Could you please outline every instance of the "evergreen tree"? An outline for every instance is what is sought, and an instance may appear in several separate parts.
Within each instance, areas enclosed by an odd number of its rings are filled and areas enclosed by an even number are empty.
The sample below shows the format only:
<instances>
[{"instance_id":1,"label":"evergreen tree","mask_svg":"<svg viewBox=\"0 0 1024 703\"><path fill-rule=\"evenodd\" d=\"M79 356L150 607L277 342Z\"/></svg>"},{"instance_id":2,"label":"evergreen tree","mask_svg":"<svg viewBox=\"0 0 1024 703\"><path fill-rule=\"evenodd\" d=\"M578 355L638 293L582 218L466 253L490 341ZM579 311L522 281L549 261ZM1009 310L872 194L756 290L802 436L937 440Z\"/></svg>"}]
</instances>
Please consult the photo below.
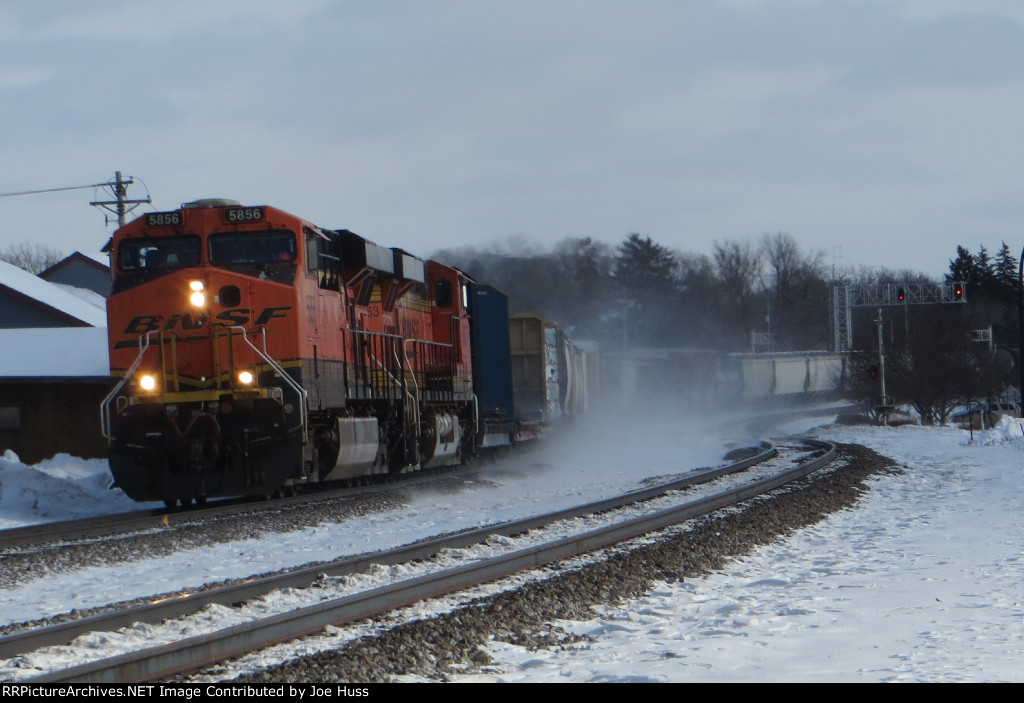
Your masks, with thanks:
<instances>
[{"instance_id":1,"label":"evergreen tree","mask_svg":"<svg viewBox=\"0 0 1024 703\"><path fill-rule=\"evenodd\" d=\"M1012 297L1015 296L1020 287L1018 261L1012 254L1005 240L996 256L993 267L995 280L1001 289Z\"/></svg>"},{"instance_id":2,"label":"evergreen tree","mask_svg":"<svg viewBox=\"0 0 1024 703\"><path fill-rule=\"evenodd\" d=\"M985 246L981 245L979 252L975 257L977 282L984 284L990 283L993 277L992 262Z\"/></svg>"},{"instance_id":3,"label":"evergreen tree","mask_svg":"<svg viewBox=\"0 0 1024 703\"><path fill-rule=\"evenodd\" d=\"M643 237L637 233L631 233L619 247L614 268L615 278L624 291L630 295L644 296L650 293L673 288L676 282L675 276L678 266L675 256L670 250L656 243L648 236Z\"/></svg>"},{"instance_id":4,"label":"evergreen tree","mask_svg":"<svg viewBox=\"0 0 1024 703\"><path fill-rule=\"evenodd\" d=\"M679 264L671 250L654 242L649 236L631 233L619 247L614 266L614 276L624 297L620 303L623 307L623 324L627 329L627 336L632 344L640 346L674 346L680 342L678 312L675 308L679 286L677 275Z\"/></svg>"},{"instance_id":5,"label":"evergreen tree","mask_svg":"<svg viewBox=\"0 0 1024 703\"><path fill-rule=\"evenodd\" d=\"M961 282L968 283L977 281L977 276L976 269L977 263L975 258L965 247L957 245L957 258L950 261L949 268L950 272L947 276L947 280L951 282Z\"/></svg>"},{"instance_id":6,"label":"evergreen tree","mask_svg":"<svg viewBox=\"0 0 1024 703\"><path fill-rule=\"evenodd\" d=\"M1004 349L1019 348L1018 302L1021 291L1018 276L1018 261L1012 254L1007 244L1003 242L994 259L989 256L986 247L981 246L977 255L970 255L963 246L957 246L957 258L950 262L950 272L947 276L947 281L962 281L966 283L968 304L974 316L975 330L991 327L995 346Z\"/></svg>"}]
</instances>

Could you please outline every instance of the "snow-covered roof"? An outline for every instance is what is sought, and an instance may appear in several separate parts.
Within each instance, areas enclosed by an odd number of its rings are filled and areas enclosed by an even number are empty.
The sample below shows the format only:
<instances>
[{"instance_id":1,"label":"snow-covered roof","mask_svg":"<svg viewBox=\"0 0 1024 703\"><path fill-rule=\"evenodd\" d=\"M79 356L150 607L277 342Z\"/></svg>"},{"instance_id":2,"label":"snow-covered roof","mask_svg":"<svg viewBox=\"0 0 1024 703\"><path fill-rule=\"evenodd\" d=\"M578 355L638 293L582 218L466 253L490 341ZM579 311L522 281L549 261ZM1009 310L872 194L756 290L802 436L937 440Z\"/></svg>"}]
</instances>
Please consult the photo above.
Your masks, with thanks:
<instances>
[{"instance_id":1,"label":"snow-covered roof","mask_svg":"<svg viewBox=\"0 0 1024 703\"><path fill-rule=\"evenodd\" d=\"M80 262L97 270L105 273L109 273L109 266L104 262L78 251L77 250L60 261L38 274L40 278L48 279L50 274L75 263Z\"/></svg>"},{"instance_id":2,"label":"snow-covered roof","mask_svg":"<svg viewBox=\"0 0 1024 703\"><path fill-rule=\"evenodd\" d=\"M107 332L105 327L65 327L57 328L0 329L0 375L1 379L18 378L86 378L109 377L109 362Z\"/></svg>"},{"instance_id":3,"label":"snow-covered roof","mask_svg":"<svg viewBox=\"0 0 1024 703\"><path fill-rule=\"evenodd\" d=\"M100 309L105 311L106 307L106 298L92 290L62 283L52 283L62 290Z\"/></svg>"},{"instance_id":4,"label":"snow-covered roof","mask_svg":"<svg viewBox=\"0 0 1024 703\"><path fill-rule=\"evenodd\" d=\"M9 263L0 261L0 285L33 299L45 305L94 327L106 327L106 315L105 308L84 300L78 295L68 292L66 287L51 283Z\"/></svg>"}]
</instances>

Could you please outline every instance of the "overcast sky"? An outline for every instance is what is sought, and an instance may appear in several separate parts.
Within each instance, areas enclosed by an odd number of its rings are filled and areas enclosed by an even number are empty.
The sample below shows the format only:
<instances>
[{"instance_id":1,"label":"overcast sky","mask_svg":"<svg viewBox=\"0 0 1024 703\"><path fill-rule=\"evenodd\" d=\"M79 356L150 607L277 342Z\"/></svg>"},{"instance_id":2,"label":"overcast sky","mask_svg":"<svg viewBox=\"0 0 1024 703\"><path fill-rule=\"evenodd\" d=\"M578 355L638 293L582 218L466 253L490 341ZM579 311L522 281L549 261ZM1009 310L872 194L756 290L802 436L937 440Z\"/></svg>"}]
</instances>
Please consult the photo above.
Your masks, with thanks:
<instances>
[{"instance_id":1,"label":"overcast sky","mask_svg":"<svg viewBox=\"0 0 1024 703\"><path fill-rule=\"evenodd\" d=\"M615 245L634 231L681 251L710 252L713 242L783 231L841 265L880 265L943 274L958 244L997 250L1004 239L1017 254L1023 244L1024 4L1016 0L378 0L107 0L102 3L0 0L1 193L103 182L118 170L142 180L129 195L151 196L158 211L201 197L223 197L280 207L329 228L346 227L380 243L427 255L442 247L497 242L516 234L539 243L589 235ZM0 247L27 240L95 253L111 233L100 211L87 205L102 192L78 191L0 199Z\"/></svg>"}]
</instances>

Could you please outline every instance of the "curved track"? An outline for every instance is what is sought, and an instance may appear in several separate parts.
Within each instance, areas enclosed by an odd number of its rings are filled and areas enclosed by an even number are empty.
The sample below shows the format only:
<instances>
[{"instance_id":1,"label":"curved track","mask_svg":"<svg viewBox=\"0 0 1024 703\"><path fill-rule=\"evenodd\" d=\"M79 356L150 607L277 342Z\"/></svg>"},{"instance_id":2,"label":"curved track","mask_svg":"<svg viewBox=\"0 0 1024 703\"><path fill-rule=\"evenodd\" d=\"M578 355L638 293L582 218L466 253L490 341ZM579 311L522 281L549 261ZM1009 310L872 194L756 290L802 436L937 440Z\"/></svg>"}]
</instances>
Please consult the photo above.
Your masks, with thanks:
<instances>
[{"instance_id":1,"label":"curved track","mask_svg":"<svg viewBox=\"0 0 1024 703\"><path fill-rule=\"evenodd\" d=\"M798 466L773 471L770 477L730 487L698 501L683 501L665 509L649 506L644 515L625 518L610 517L604 525L580 533L544 539L525 548L509 548L504 553L452 570L444 570L379 588L334 599L217 632L143 651L48 674L38 681L120 681L156 679L196 669L208 663L321 629L326 624L355 620L425 598L489 581L519 570L562 559L658 529L777 488L820 468L835 457L834 447L815 442L812 458L803 457ZM127 622L152 621L194 611L210 603L237 603L271 589L309 584L326 575L352 573L373 563L387 564L427 558L444 549L453 549L478 542L490 536L518 534L573 517L611 510L623 505L648 502L657 496L739 471L775 455L774 448L765 448L755 456L735 464L617 498L527 520L484 528L387 552L348 559L279 577L270 577L242 585L118 614L13 636L0 641L0 651L6 656L35 649L48 642L67 641L81 631L121 627Z\"/></svg>"}]
</instances>

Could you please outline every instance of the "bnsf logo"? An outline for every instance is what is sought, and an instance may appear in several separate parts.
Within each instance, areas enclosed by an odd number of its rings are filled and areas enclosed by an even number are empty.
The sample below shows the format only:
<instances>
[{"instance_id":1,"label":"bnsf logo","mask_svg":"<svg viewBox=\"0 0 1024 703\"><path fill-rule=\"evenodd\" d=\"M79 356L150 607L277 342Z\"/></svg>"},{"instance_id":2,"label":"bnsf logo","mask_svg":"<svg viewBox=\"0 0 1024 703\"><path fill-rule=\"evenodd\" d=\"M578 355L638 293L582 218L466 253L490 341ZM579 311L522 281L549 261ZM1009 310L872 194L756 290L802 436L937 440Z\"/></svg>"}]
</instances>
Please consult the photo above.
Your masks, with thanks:
<instances>
[{"instance_id":1,"label":"bnsf logo","mask_svg":"<svg viewBox=\"0 0 1024 703\"><path fill-rule=\"evenodd\" d=\"M164 320L163 316L151 315L140 315L131 319L122 334L129 335L136 335L159 330L170 331L180 327L183 330L199 330L206 324L208 318L205 314L195 318L190 314L174 314ZM252 310L244 308L236 308L223 311L216 316L215 320L234 326L238 326L248 324L252 318ZM253 324L257 326L264 325L272 319L286 317L292 306L267 307L257 316Z\"/></svg>"}]
</instances>

